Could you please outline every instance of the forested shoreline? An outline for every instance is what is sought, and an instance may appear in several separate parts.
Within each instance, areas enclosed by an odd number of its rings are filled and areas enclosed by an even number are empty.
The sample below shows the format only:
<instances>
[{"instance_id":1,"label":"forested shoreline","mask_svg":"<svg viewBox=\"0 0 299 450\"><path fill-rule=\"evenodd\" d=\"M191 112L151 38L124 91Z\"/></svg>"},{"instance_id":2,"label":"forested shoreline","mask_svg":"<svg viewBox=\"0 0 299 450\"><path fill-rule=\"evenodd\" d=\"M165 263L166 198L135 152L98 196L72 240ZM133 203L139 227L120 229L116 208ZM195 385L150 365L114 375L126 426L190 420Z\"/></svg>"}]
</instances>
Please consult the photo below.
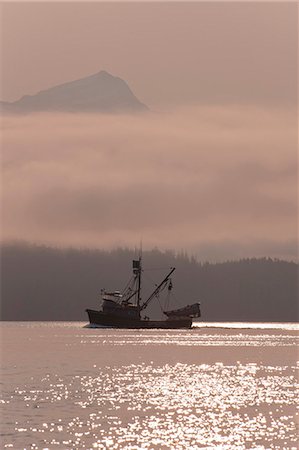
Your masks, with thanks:
<instances>
[{"instance_id":1,"label":"forested shoreline","mask_svg":"<svg viewBox=\"0 0 299 450\"><path fill-rule=\"evenodd\" d=\"M1 320L87 320L85 308L98 308L101 288L122 290L131 274L131 260L139 255L137 251L121 248L110 251L81 249L62 249L21 243L1 245ZM217 263L202 262L184 253L154 250L143 252L144 282L143 296L147 296L154 285L167 271L169 267L177 267L173 277L174 293L173 306L180 306L197 301L201 301L202 321L265 321L296 322L298 318L298 264L269 258L247 259ZM151 306L149 312L153 317L162 317L160 302L154 302Z\"/></svg>"}]
</instances>

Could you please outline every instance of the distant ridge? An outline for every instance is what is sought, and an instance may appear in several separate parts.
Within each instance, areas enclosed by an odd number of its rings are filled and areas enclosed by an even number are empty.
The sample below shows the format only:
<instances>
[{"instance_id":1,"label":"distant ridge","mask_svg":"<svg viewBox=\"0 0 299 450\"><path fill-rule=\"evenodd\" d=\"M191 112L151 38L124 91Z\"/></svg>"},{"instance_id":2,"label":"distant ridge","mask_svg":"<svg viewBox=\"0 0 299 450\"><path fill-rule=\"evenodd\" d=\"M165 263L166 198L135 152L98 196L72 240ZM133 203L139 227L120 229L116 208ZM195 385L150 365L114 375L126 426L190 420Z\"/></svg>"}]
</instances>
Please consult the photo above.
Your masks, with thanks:
<instances>
[{"instance_id":1,"label":"distant ridge","mask_svg":"<svg viewBox=\"0 0 299 450\"><path fill-rule=\"evenodd\" d=\"M120 78L114 76L103 70L95 74L78 80L69 82L41 91L34 95L26 95L14 102L0 102L1 111L5 113L19 113L24 114L34 112L48 111L65 112L97 112L101 113L136 112L148 111L148 107L139 101L133 93L126 82Z\"/></svg>"}]
</instances>

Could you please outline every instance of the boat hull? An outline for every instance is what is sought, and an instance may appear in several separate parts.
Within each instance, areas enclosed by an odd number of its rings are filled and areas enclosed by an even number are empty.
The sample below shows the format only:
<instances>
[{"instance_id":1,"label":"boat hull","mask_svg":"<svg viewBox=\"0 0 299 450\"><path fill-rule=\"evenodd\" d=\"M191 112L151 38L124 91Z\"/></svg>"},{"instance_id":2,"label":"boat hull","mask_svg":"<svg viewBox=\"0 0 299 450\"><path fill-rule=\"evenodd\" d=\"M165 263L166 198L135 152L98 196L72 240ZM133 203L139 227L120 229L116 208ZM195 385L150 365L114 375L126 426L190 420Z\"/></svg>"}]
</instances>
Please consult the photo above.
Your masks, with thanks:
<instances>
[{"instance_id":1,"label":"boat hull","mask_svg":"<svg viewBox=\"0 0 299 450\"><path fill-rule=\"evenodd\" d=\"M89 319L91 325L95 325L104 327L108 327L130 329L169 329L192 328L192 319L188 318L180 318L170 319L162 321L157 321L137 319L133 319L126 317L118 317L114 315L104 313L100 311L86 309Z\"/></svg>"}]
</instances>

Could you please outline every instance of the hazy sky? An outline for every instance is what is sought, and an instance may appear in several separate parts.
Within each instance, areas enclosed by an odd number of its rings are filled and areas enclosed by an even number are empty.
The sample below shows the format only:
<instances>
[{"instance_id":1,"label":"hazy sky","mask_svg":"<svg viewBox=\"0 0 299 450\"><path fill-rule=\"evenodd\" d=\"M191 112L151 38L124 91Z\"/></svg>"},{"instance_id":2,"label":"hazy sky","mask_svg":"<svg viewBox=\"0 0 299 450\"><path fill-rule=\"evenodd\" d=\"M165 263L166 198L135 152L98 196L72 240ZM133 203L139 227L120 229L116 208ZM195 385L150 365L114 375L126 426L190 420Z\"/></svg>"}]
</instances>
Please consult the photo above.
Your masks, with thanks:
<instances>
[{"instance_id":1,"label":"hazy sky","mask_svg":"<svg viewBox=\"0 0 299 450\"><path fill-rule=\"evenodd\" d=\"M47 2L31 3L13 2L2 4L2 100L14 100L25 94L31 94L48 87L95 73L103 69L126 80L140 99L152 107L191 103L238 103L287 104L295 102L296 91L297 21L297 3L226 2L130 3L91 3L85 2L59 3Z\"/></svg>"},{"instance_id":2,"label":"hazy sky","mask_svg":"<svg viewBox=\"0 0 299 450\"><path fill-rule=\"evenodd\" d=\"M185 249L201 258L214 259L253 256L270 256L295 259L297 251L297 113L297 5L293 3L148 3L44 3L11 3L2 5L2 100L13 100L57 84L89 75L103 69L126 80L138 98L151 107L152 113L139 116L39 114L2 118L2 162L3 206L2 239L22 239L61 245L112 247L119 245L136 246L142 237L145 247Z\"/></svg>"}]
</instances>

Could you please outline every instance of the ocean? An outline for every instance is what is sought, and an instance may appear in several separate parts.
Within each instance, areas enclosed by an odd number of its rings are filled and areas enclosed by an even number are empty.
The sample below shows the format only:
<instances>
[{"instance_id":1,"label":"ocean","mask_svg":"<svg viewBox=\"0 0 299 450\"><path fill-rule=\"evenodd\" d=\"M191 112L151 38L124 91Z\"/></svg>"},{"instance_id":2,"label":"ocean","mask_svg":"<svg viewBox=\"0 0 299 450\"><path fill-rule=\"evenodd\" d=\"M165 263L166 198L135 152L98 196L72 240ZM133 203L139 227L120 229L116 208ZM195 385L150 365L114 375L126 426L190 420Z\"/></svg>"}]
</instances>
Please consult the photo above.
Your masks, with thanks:
<instances>
[{"instance_id":1,"label":"ocean","mask_svg":"<svg viewBox=\"0 0 299 450\"><path fill-rule=\"evenodd\" d=\"M297 324L208 323L198 322L192 330L122 330L85 327L85 322L2 322L0 326L1 334L1 449L123 449L127 450L148 449L192 450L197 449L298 449L298 342L299 328Z\"/></svg>"}]
</instances>

